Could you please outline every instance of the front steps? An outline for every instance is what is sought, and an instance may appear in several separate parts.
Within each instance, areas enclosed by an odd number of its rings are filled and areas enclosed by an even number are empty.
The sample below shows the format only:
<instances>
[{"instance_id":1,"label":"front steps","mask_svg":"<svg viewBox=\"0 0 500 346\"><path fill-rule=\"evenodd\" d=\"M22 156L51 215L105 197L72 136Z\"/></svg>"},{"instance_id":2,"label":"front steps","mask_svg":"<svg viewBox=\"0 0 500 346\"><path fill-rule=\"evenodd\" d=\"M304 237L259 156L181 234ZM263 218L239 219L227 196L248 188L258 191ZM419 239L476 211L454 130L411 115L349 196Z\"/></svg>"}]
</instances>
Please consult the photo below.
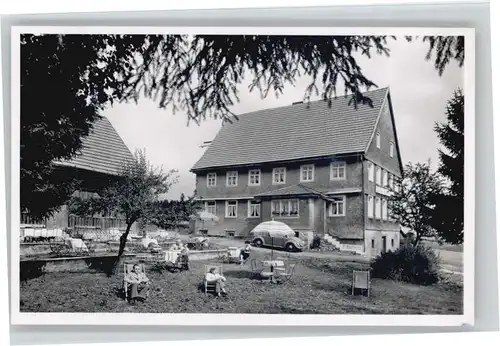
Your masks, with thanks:
<instances>
[{"instance_id":1,"label":"front steps","mask_svg":"<svg viewBox=\"0 0 500 346\"><path fill-rule=\"evenodd\" d=\"M364 250L363 245L344 244L339 241L335 238L329 235L330 234L326 234L321 238L327 243L332 245L341 251L344 251L353 252L359 255L363 255L365 254Z\"/></svg>"}]
</instances>

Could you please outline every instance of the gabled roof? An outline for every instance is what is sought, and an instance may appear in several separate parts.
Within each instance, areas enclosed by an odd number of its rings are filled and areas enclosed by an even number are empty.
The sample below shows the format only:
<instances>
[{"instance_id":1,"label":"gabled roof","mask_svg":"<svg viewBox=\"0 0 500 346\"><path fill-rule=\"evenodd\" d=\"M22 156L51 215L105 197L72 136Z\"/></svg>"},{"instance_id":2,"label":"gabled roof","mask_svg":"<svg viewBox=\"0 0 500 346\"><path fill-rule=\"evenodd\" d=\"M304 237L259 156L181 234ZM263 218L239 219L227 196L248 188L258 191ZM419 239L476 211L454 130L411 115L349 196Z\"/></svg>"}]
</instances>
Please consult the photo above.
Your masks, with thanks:
<instances>
[{"instance_id":1,"label":"gabled roof","mask_svg":"<svg viewBox=\"0 0 500 346\"><path fill-rule=\"evenodd\" d=\"M68 161L57 161L56 164L63 166L67 166L103 173L114 175L119 175L123 167L123 164L133 159L133 155L123 141L107 118L103 117L93 124L93 128L90 132L88 136L82 139L83 144L80 153L72 159Z\"/></svg>"},{"instance_id":2,"label":"gabled roof","mask_svg":"<svg viewBox=\"0 0 500 346\"><path fill-rule=\"evenodd\" d=\"M289 161L309 158L340 155L365 152L374 130L385 97L388 92L388 87L363 93L372 100L372 106L365 104L359 104L356 109L350 102L350 97L340 96L333 99L331 107L323 100L258 111L241 115L231 123L225 122L215 138L200 159L193 167L193 171L217 167L244 165L281 161Z\"/></svg>"}]
</instances>

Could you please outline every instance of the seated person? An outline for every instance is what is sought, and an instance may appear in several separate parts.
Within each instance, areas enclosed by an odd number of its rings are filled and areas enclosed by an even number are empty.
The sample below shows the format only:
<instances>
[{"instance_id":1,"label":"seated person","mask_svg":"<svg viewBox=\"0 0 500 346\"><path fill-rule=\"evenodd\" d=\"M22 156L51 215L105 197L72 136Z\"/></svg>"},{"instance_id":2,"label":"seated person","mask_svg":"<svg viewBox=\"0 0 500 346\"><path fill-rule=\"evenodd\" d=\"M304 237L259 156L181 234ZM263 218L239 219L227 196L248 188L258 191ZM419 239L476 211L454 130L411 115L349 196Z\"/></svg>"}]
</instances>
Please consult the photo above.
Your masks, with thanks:
<instances>
[{"instance_id":1,"label":"seated person","mask_svg":"<svg viewBox=\"0 0 500 346\"><path fill-rule=\"evenodd\" d=\"M250 257L251 247L249 240L244 243L246 244L245 247L241 248L240 251L240 264L244 264L249 257Z\"/></svg>"},{"instance_id":2,"label":"seated person","mask_svg":"<svg viewBox=\"0 0 500 346\"><path fill-rule=\"evenodd\" d=\"M227 295L227 293L225 289L225 284L226 278L220 274L216 273L216 268L214 267L213 266L205 276L205 281L208 283L215 283L216 285L216 293L218 296L222 292L223 295Z\"/></svg>"},{"instance_id":3,"label":"seated person","mask_svg":"<svg viewBox=\"0 0 500 346\"><path fill-rule=\"evenodd\" d=\"M134 302L138 300L140 301L144 301L149 288L150 282L146 275L141 270L141 265L135 264L130 272L125 276L124 280L129 284L130 288L130 301Z\"/></svg>"}]
</instances>

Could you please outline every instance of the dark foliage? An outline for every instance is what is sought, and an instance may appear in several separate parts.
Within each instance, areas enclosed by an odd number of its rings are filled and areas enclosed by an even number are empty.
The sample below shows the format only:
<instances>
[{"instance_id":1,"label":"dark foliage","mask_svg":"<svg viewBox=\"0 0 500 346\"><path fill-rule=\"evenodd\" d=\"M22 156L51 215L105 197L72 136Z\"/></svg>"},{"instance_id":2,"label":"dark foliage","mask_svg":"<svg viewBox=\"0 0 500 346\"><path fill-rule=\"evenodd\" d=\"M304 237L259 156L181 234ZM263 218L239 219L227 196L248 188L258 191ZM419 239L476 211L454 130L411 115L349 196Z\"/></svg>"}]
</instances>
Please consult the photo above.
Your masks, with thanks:
<instances>
[{"instance_id":1,"label":"dark foliage","mask_svg":"<svg viewBox=\"0 0 500 346\"><path fill-rule=\"evenodd\" d=\"M464 95L459 88L454 94L452 99L448 102L446 110L446 122L435 124L435 130L439 139L445 150L439 150L440 163L438 172L447 178L451 184L450 188L443 193L435 195L435 207L433 218L433 226L444 241L453 244L459 244L463 242L464 198Z\"/></svg>"},{"instance_id":2,"label":"dark foliage","mask_svg":"<svg viewBox=\"0 0 500 346\"><path fill-rule=\"evenodd\" d=\"M436 206L435 196L441 194L443 190L443 184L441 176L437 173L430 170L430 163L423 164L421 163L414 164L408 163L404 168L403 177L402 181L396 184L400 187L394 190L388 206L392 218L399 222L402 226L407 227L414 231L416 235L413 241L415 246L423 237L435 236L435 231L432 226L434 213Z\"/></svg>"},{"instance_id":3,"label":"dark foliage","mask_svg":"<svg viewBox=\"0 0 500 346\"><path fill-rule=\"evenodd\" d=\"M21 261L20 264L20 280L21 282L25 281L39 277L43 275L45 271L46 262L44 261Z\"/></svg>"},{"instance_id":4,"label":"dark foliage","mask_svg":"<svg viewBox=\"0 0 500 346\"><path fill-rule=\"evenodd\" d=\"M195 200L193 196L187 198L182 193L179 200L166 200L158 201L154 206L154 212L152 218L151 223L161 228L168 229L178 227L180 223L191 220L189 219L196 211L200 209L200 204Z\"/></svg>"},{"instance_id":5,"label":"dark foliage","mask_svg":"<svg viewBox=\"0 0 500 346\"><path fill-rule=\"evenodd\" d=\"M311 243L310 248L313 249L317 249L321 247L321 237L315 235Z\"/></svg>"},{"instance_id":6,"label":"dark foliage","mask_svg":"<svg viewBox=\"0 0 500 346\"><path fill-rule=\"evenodd\" d=\"M446 67L452 59L458 63L459 67L463 66L465 57L464 46L465 40L464 36L424 36L423 41L429 43L429 50L425 59L430 60L435 54L434 65L440 75L442 75Z\"/></svg>"},{"instance_id":7,"label":"dark foliage","mask_svg":"<svg viewBox=\"0 0 500 346\"><path fill-rule=\"evenodd\" d=\"M354 107L359 103L371 103L360 92L377 84L365 77L355 57L355 53L370 57L374 54L389 55L386 36L299 36L203 35L191 37L184 35L40 35L26 34L21 36L21 210L36 218L49 216L68 200L78 186L72 179L68 181L55 176L53 161L68 160L80 151L83 137L88 135L100 112L114 102L137 101L141 96L156 100L160 108L172 107L174 111L181 109L188 114L188 121L200 122L208 117L232 119L231 107L238 102L238 91L245 77L250 90L258 90L264 98L270 93L281 94L286 84L293 85L298 77L304 75L310 77L310 85L305 89L304 99L309 100L314 94L328 100L337 93L337 86L342 85L344 91L352 94L351 101ZM447 37L425 37L430 46L428 58L436 51L435 65L441 73L451 58L463 63L463 38Z\"/></svg>"},{"instance_id":8,"label":"dark foliage","mask_svg":"<svg viewBox=\"0 0 500 346\"><path fill-rule=\"evenodd\" d=\"M372 276L375 278L389 279L423 285L430 285L436 283L440 278L439 272L440 264L439 256L429 247L422 245L413 246L413 244L401 247L395 251L383 252L371 262Z\"/></svg>"}]
</instances>

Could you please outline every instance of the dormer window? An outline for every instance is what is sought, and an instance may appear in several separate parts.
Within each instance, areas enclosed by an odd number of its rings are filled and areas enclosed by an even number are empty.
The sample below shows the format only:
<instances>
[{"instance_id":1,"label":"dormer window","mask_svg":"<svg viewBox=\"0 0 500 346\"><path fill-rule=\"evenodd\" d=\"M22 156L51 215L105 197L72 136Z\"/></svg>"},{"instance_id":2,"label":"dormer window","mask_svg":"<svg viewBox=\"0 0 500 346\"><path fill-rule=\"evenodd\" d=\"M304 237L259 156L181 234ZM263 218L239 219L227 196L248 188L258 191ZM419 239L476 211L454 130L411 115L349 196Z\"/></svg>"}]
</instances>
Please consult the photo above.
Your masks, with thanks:
<instances>
[{"instance_id":1,"label":"dormer window","mask_svg":"<svg viewBox=\"0 0 500 346\"><path fill-rule=\"evenodd\" d=\"M273 184L285 184L286 182L286 168L282 167L278 168L274 168L273 171Z\"/></svg>"},{"instance_id":2,"label":"dormer window","mask_svg":"<svg viewBox=\"0 0 500 346\"><path fill-rule=\"evenodd\" d=\"M207 187L215 187L216 185L217 177L216 173L208 173L207 176Z\"/></svg>"},{"instance_id":3,"label":"dormer window","mask_svg":"<svg viewBox=\"0 0 500 346\"><path fill-rule=\"evenodd\" d=\"M379 150L381 147L380 137L380 133L378 131L376 134L376 145Z\"/></svg>"}]
</instances>

